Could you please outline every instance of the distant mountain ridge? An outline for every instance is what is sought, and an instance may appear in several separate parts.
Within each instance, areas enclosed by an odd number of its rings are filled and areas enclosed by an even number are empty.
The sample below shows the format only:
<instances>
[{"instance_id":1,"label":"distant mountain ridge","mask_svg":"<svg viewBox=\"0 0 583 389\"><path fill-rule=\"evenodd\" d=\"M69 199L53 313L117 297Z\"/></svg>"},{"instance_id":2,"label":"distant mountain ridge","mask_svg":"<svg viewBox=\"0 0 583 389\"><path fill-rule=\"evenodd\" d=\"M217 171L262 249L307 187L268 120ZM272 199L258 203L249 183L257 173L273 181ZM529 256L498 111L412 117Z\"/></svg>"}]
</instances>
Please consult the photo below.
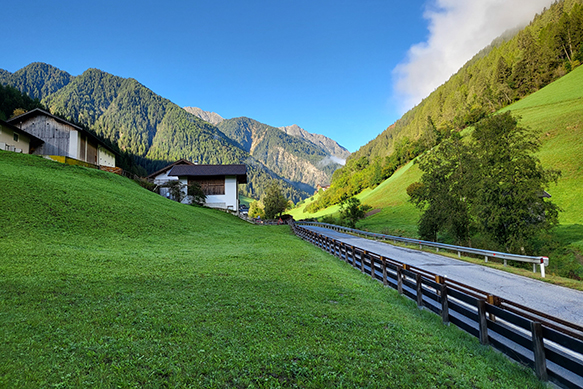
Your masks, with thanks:
<instances>
[{"instance_id":1,"label":"distant mountain ridge","mask_svg":"<svg viewBox=\"0 0 583 389\"><path fill-rule=\"evenodd\" d=\"M199 117L199 118L216 126L224 120L225 119L218 114L214 112L208 112L196 107L184 107L185 110L195 116Z\"/></svg>"},{"instance_id":2,"label":"distant mountain ridge","mask_svg":"<svg viewBox=\"0 0 583 389\"><path fill-rule=\"evenodd\" d=\"M325 151L332 156L338 158L337 163L344 165L346 158L350 157L350 152L335 141L321 134L312 134L295 124L281 127L278 128L290 135L300 138L305 139Z\"/></svg>"},{"instance_id":3,"label":"distant mountain ridge","mask_svg":"<svg viewBox=\"0 0 583 389\"><path fill-rule=\"evenodd\" d=\"M343 166L350 153L346 148L345 148L332 139L320 134L313 134L300 127L296 123L290 126L276 127L280 130L291 136L307 141L323 151L330 156L332 161ZM226 119L214 112L208 112L196 107L184 107L188 112L214 125L218 125Z\"/></svg>"},{"instance_id":4,"label":"distant mountain ridge","mask_svg":"<svg viewBox=\"0 0 583 389\"><path fill-rule=\"evenodd\" d=\"M300 185L307 191L313 191L318 184L325 185L329 183L333 172L341 166L332 161L328 153L305 139L289 135L278 128L267 125L246 117L223 120L217 127L226 136L238 143L240 147L277 174L287 178L298 185L302 183L308 185Z\"/></svg>"}]
</instances>

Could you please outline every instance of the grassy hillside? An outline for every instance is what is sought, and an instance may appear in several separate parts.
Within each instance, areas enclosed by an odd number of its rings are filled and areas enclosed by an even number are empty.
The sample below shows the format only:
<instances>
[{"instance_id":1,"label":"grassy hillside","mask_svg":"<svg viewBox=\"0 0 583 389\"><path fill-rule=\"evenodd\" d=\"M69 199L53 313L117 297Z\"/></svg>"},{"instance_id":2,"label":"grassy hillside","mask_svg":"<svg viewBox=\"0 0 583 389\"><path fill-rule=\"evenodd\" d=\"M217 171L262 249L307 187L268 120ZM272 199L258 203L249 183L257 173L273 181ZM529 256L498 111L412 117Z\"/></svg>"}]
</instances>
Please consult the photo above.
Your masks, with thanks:
<instances>
[{"instance_id":1,"label":"grassy hillside","mask_svg":"<svg viewBox=\"0 0 583 389\"><path fill-rule=\"evenodd\" d=\"M312 207L316 210L340 202L344 194L351 196L369 187L373 188L384 179L389 177L395 169L439 143L441 138L452 130L460 130L477 122L487 115L525 97L558 79L583 62L583 0L560 0L555 2L540 15L536 15L531 23L520 31L506 32L477 54L446 82L379 135L355 152L348 158L345 166L335 172L330 190Z\"/></svg>"},{"instance_id":2,"label":"grassy hillside","mask_svg":"<svg viewBox=\"0 0 583 389\"><path fill-rule=\"evenodd\" d=\"M561 218L561 224L583 224L583 92L583 67L579 67L569 74L543 89L508 107L504 110L511 110L513 114L522 116L521 125L533 128L540 133L543 144L539 156L544 166L561 170L562 176L558 186L549 188L554 200L562 209Z\"/></svg>"},{"instance_id":3,"label":"grassy hillside","mask_svg":"<svg viewBox=\"0 0 583 389\"><path fill-rule=\"evenodd\" d=\"M253 226L222 212L179 204L148 192L126 178L86 168L63 165L37 157L0 151L0 220L0 334L0 387L28 388L45 387L392 387L424 388L429 387L543 387L530 370L517 366L456 328L443 326L437 316L417 309L415 304L292 235L287 226Z\"/></svg>"},{"instance_id":4,"label":"grassy hillside","mask_svg":"<svg viewBox=\"0 0 583 389\"><path fill-rule=\"evenodd\" d=\"M371 206L372 210L367 218L357 222L357 228L395 235L401 235L413 237L417 236L417 222L420 212L408 201L409 197L406 192L406 188L411 183L419 180L421 173L417 166L412 161L398 170L389 178L373 189L367 189L356 196L363 203ZM305 212L306 206L317 199L317 194L312 201L308 200L303 204L288 212L297 220L312 218L321 218L327 216L338 216L339 206L335 205L314 213Z\"/></svg>"}]
</instances>

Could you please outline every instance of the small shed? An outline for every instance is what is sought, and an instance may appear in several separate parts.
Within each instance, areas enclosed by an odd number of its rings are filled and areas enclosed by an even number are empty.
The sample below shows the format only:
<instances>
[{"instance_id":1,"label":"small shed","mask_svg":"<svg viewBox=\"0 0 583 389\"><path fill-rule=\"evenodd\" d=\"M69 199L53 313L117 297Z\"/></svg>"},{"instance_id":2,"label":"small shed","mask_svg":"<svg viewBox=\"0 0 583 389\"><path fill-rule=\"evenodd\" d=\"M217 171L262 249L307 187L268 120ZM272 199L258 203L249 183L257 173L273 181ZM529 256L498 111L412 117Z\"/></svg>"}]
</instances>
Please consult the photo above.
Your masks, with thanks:
<instances>
[{"instance_id":1,"label":"small shed","mask_svg":"<svg viewBox=\"0 0 583 389\"><path fill-rule=\"evenodd\" d=\"M2 120L0 120L0 150L10 151L28 154L33 153L35 149L41 146L44 142L40 139L20 129L13 125Z\"/></svg>"},{"instance_id":2,"label":"small shed","mask_svg":"<svg viewBox=\"0 0 583 389\"><path fill-rule=\"evenodd\" d=\"M176 176L184 186L186 191L186 186L193 182L197 182L200 186L206 196L205 206L239 212L239 201L238 184L242 184L247 183L247 169L245 164L232 164L230 165L179 165L175 166L168 172L168 176Z\"/></svg>"},{"instance_id":3,"label":"small shed","mask_svg":"<svg viewBox=\"0 0 583 389\"><path fill-rule=\"evenodd\" d=\"M38 138L44 142L42 145L35 149L32 153L38 155L70 158L97 166L115 167L115 153L110 149L101 141L91 133L80 127L63 119L49 113L41 109L37 108L35 109L10 119L8 122L19 129Z\"/></svg>"}]
</instances>

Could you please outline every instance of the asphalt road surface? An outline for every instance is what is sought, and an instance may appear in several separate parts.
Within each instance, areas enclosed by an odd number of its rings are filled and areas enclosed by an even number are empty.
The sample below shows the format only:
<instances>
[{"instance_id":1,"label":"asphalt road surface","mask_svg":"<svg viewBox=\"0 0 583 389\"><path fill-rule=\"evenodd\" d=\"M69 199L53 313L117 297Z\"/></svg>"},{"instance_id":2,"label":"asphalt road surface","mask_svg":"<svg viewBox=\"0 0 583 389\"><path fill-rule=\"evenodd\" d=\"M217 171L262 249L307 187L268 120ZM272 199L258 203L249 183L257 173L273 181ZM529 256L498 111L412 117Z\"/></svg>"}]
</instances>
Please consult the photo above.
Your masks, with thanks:
<instances>
[{"instance_id":1,"label":"asphalt road surface","mask_svg":"<svg viewBox=\"0 0 583 389\"><path fill-rule=\"evenodd\" d=\"M302 227L362 249L414 266L471 286L486 292L570 322L583 326L583 292L547 283L537 280L478 265L431 253L396 246L386 243L353 236L321 227L303 225Z\"/></svg>"}]
</instances>

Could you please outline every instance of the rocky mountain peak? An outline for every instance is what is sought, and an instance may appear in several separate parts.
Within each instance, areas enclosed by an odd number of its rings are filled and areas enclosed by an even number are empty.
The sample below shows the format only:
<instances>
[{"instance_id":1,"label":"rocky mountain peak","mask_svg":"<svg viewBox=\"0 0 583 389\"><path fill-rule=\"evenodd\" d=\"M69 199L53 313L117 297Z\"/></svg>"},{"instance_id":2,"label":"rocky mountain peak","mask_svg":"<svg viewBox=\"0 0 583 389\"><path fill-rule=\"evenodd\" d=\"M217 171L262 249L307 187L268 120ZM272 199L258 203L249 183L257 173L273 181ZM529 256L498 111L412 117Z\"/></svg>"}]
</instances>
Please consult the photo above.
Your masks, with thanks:
<instances>
[{"instance_id":1,"label":"rocky mountain peak","mask_svg":"<svg viewBox=\"0 0 583 389\"><path fill-rule=\"evenodd\" d=\"M186 111L203 120L215 126L222 122L225 119L215 112L211 112L205 111L197 107L183 107Z\"/></svg>"}]
</instances>

